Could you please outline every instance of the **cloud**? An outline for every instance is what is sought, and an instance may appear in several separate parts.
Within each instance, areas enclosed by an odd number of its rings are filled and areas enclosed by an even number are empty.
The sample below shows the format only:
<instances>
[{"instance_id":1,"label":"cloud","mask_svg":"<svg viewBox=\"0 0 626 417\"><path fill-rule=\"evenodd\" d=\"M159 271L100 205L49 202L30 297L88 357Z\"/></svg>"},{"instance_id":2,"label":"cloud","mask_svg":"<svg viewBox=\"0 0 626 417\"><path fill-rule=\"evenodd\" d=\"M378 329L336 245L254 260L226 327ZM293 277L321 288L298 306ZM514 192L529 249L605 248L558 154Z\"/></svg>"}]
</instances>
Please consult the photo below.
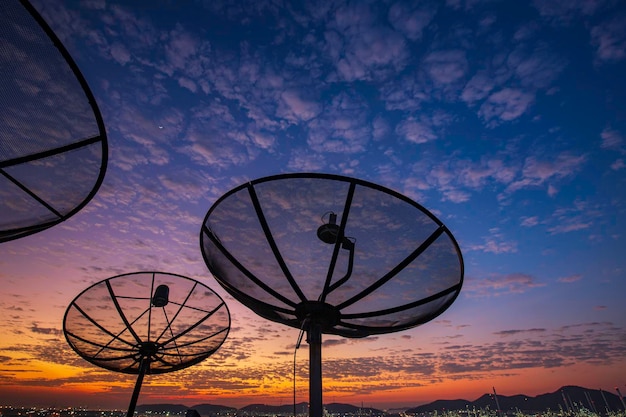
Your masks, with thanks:
<instances>
[{"instance_id":1,"label":"cloud","mask_svg":"<svg viewBox=\"0 0 626 417\"><path fill-rule=\"evenodd\" d=\"M514 181L506 187L506 192L510 193L521 189L530 188L541 186L549 182L554 182L572 176L582 169L582 166L586 163L588 159L586 155L576 155L566 152L558 154L554 159L543 159L541 160L534 156L527 157L522 168L522 178Z\"/></svg>"},{"instance_id":2,"label":"cloud","mask_svg":"<svg viewBox=\"0 0 626 417\"><path fill-rule=\"evenodd\" d=\"M534 157L528 157L525 162L522 172L523 176L539 183L543 183L548 180L554 178L563 178L572 175L580 169L582 164L586 163L587 157L584 155L576 155L568 153L561 153L553 160L539 160Z\"/></svg>"},{"instance_id":3,"label":"cloud","mask_svg":"<svg viewBox=\"0 0 626 417\"><path fill-rule=\"evenodd\" d=\"M180 77L178 80L178 84L182 87L187 89L193 93L197 92L198 88L197 84L195 82L188 78L184 77Z\"/></svg>"},{"instance_id":4,"label":"cloud","mask_svg":"<svg viewBox=\"0 0 626 417\"><path fill-rule=\"evenodd\" d=\"M604 216L603 211L600 207L591 205L590 203L580 200L576 200L566 207L555 210L550 219L551 223L556 225L548 228L548 230L551 234L557 234L566 233L583 230L590 228L596 221Z\"/></svg>"},{"instance_id":5,"label":"cloud","mask_svg":"<svg viewBox=\"0 0 626 417\"><path fill-rule=\"evenodd\" d=\"M592 15L606 2L602 0L597 1L577 0L554 0L547 2L540 0L533 0L533 5L539 12L541 16L554 19L559 22L565 24L569 23L574 19L579 17Z\"/></svg>"},{"instance_id":6,"label":"cloud","mask_svg":"<svg viewBox=\"0 0 626 417\"><path fill-rule=\"evenodd\" d=\"M326 165L326 161L321 154L312 153L303 148L299 148L292 151L287 166L291 169L297 172L313 172L322 171Z\"/></svg>"},{"instance_id":7,"label":"cloud","mask_svg":"<svg viewBox=\"0 0 626 417\"><path fill-rule=\"evenodd\" d=\"M520 47L513 51L507 58L507 65L519 80L523 87L535 89L544 89L550 86L557 78L566 65L565 60L559 57L558 53L549 49L544 45L540 45L536 49L529 53Z\"/></svg>"},{"instance_id":8,"label":"cloud","mask_svg":"<svg viewBox=\"0 0 626 417\"><path fill-rule=\"evenodd\" d=\"M400 32L410 40L415 41L421 38L424 30L432 20L436 12L436 10L423 5L420 7L413 7L401 2L397 2L390 7L388 14L388 19L394 28Z\"/></svg>"},{"instance_id":9,"label":"cloud","mask_svg":"<svg viewBox=\"0 0 626 417\"><path fill-rule=\"evenodd\" d=\"M626 15L622 14L613 17L592 28L591 31L591 42L596 48L596 56L599 61L604 62L613 62L623 60L626 56Z\"/></svg>"},{"instance_id":10,"label":"cloud","mask_svg":"<svg viewBox=\"0 0 626 417\"><path fill-rule=\"evenodd\" d=\"M492 274L486 278L469 280L464 290L468 292L472 296L488 297L495 296L500 296L508 294L521 294L527 292L532 289L545 286L545 284L538 282L534 276L523 273L511 273L509 274Z\"/></svg>"},{"instance_id":11,"label":"cloud","mask_svg":"<svg viewBox=\"0 0 626 417\"><path fill-rule=\"evenodd\" d=\"M439 86L443 86L457 82L464 77L468 69L468 65L464 50L444 50L432 52L426 56L423 60L427 72L435 84Z\"/></svg>"},{"instance_id":12,"label":"cloud","mask_svg":"<svg viewBox=\"0 0 626 417\"><path fill-rule=\"evenodd\" d=\"M413 143L420 144L435 140L438 138L430 127L425 122L416 120L413 118L408 118L400 122L396 127L395 132L408 141Z\"/></svg>"},{"instance_id":13,"label":"cloud","mask_svg":"<svg viewBox=\"0 0 626 417\"><path fill-rule=\"evenodd\" d=\"M552 234L558 234L571 232L583 230L587 229L591 227L592 223L587 221L574 221L570 220L567 224L563 224L548 228L548 231Z\"/></svg>"},{"instance_id":14,"label":"cloud","mask_svg":"<svg viewBox=\"0 0 626 417\"><path fill-rule=\"evenodd\" d=\"M517 252L517 243L514 241L507 241L503 233L497 227L489 230L490 234L487 236L483 236L483 243L479 244L470 244L466 246L468 251L481 251L481 252L497 254L513 253Z\"/></svg>"},{"instance_id":15,"label":"cloud","mask_svg":"<svg viewBox=\"0 0 626 417\"><path fill-rule=\"evenodd\" d=\"M624 160L622 159L618 159L615 161L610 165L611 169L617 171L625 168L626 166L626 164Z\"/></svg>"},{"instance_id":16,"label":"cloud","mask_svg":"<svg viewBox=\"0 0 626 417\"><path fill-rule=\"evenodd\" d=\"M390 126L383 116L378 115L373 119L372 124L372 135L374 140L379 140L383 139L387 137L390 131Z\"/></svg>"},{"instance_id":17,"label":"cloud","mask_svg":"<svg viewBox=\"0 0 626 417\"><path fill-rule=\"evenodd\" d=\"M112 57L116 61L121 65L125 65L131 61L131 57L130 53L123 44L119 43L120 42L116 42L111 45L110 52Z\"/></svg>"},{"instance_id":18,"label":"cloud","mask_svg":"<svg viewBox=\"0 0 626 417\"><path fill-rule=\"evenodd\" d=\"M205 41L201 41L192 34L186 30L178 23L175 28L168 33L168 38L164 46L165 64L162 68L163 71L170 75L177 71L198 76L202 74L201 64L202 60L199 59L201 51L206 52L210 51L210 44Z\"/></svg>"},{"instance_id":19,"label":"cloud","mask_svg":"<svg viewBox=\"0 0 626 417\"><path fill-rule=\"evenodd\" d=\"M307 142L311 149L317 152L350 153L348 154L363 152L371 138L372 128L369 122L369 111L367 103L358 95L342 92L333 98L331 102L326 105L318 117L310 121L307 126L309 131Z\"/></svg>"},{"instance_id":20,"label":"cloud","mask_svg":"<svg viewBox=\"0 0 626 417\"><path fill-rule=\"evenodd\" d=\"M524 227L531 227L535 226L540 223L539 222L538 216L533 216L529 217L522 217L520 225Z\"/></svg>"},{"instance_id":21,"label":"cloud","mask_svg":"<svg viewBox=\"0 0 626 417\"><path fill-rule=\"evenodd\" d=\"M563 283L572 283L578 281L579 281L582 279L582 275L580 274L576 274L568 276L558 278L558 280L556 281Z\"/></svg>"},{"instance_id":22,"label":"cloud","mask_svg":"<svg viewBox=\"0 0 626 417\"><path fill-rule=\"evenodd\" d=\"M39 327L37 323L32 323L32 325L30 329L31 332L40 334L49 335L53 335L57 336L60 335L61 331L57 328L41 327Z\"/></svg>"},{"instance_id":23,"label":"cloud","mask_svg":"<svg viewBox=\"0 0 626 417\"><path fill-rule=\"evenodd\" d=\"M607 127L601 132L601 137L602 141L601 146L602 149L616 150L620 150L623 143L623 138L620 132L611 128Z\"/></svg>"},{"instance_id":24,"label":"cloud","mask_svg":"<svg viewBox=\"0 0 626 417\"><path fill-rule=\"evenodd\" d=\"M344 338L345 339L332 339L324 340L323 343L323 347L328 347L328 348L336 346L344 345L348 343L348 340Z\"/></svg>"},{"instance_id":25,"label":"cloud","mask_svg":"<svg viewBox=\"0 0 626 417\"><path fill-rule=\"evenodd\" d=\"M493 119L503 121L510 121L516 119L526 112L534 100L534 95L518 89L508 87L491 94L485 102L481 106L478 113L485 121L498 121Z\"/></svg>"},{"instance_id":26,"label":"cloud","mask_svg":"<svg viewBox=\"0 0 626 417\"><path fill-rule=\"evenodd\" d=\"M541 328L504 330L494 333L504 337L500 340L480 345L469 344L452 346L437 357L437 362L443 365L442 371L453 373L471 373L475 375L484 372L510 371L516 369L545 368L566 368L578 363L605 365L615 364L617 359L623 356L618 350L624 347L625 342L618 337L610 324L595 323L582 325L577 327L554 329Z\"/></svg>"},{"instance_id":27,"label":"cloud","mask_svg":"<svg viewBox=\"0 0 626 417\"><path fill-rule=\"evenodd\" d=\"M357 2L342 5L335 11L332 21L328 23L327 28L329 32L325 37L324 49L335 65L339 79L346 81L377 79L398 71L404 68L409 57L406 42L403 36L388 27L378 20L377 13L366 4Z\"/></svg>"},{"instance_id":28,"label":"cloud","mask_svg":"<svg viewBox=\"0 0 626 417\"><path fill-rule=\"evenodd\" d=\"M471 196L468 192L457 189L449 189L442 192L444 201L446 200L450 201L454 203L462 203L466 202L470 200Z\"/></svg>"},{"instance_id":29,"label":"cloud","mask_svg":"<svg viewBox=\"0 0 626 417\"><path fill-rule=\"evenodd\" d=\"M510 330L506 330L498 331L493 333L494 335L503 336L508 336L522 334L527 334L544 333L548 330L544 328L532 328L530 329Z\"/></svg>"},{"instance_id":30,"label":"cloud","mask_svg":"<svg viewBox=\"0 0 626 417\"><path fill-rule=\"evenodd\" d=\"M504 184L510 183L515 177L519 169L515 164L500 157L495 157L491 158L484 155L479 162L468 161L464 160L458 160L455 168L459 173L458 178L460 183L465 186L477 190L481 189L487 184L493 182Z\"/></svg>"},{"instance_id":31,"label":"cloud","mask_svg":"<svg viewBox=\"0 0 626 417\"><path fill-rule=\"evenodd\" d=\"M495 86L495 80L485 71L480 71L469 80L465 86L461 94L461 99L469 105L472 105L479 101L481 101L488 96Z\"/></svg>"},{"instance_id":32,"label":"cloud","mask_svg":"<svg viewBox=\"0 0 626 417\"><path fill-rule=\"evenodd\" d=\"M436 189L439 195L443 196L442 200L458 203L469 201L474 191L479 191L489 186L508 186L519 174L520 168L519 164L501 156L493 157L484 154L478 162L467 159L449 158L424 158L412 166L413 173L411 182L406 182L407 187L411 190L423 191L432 189ZM490 244L482 248L491 247L491 251L497 249ZM428 123L428 119L423 118Z\"/></svg>"},{"instance_id":33,"label":"cloud","mask_svg":"<svg viewBox=\"0 0 626 417\"><path fill-rule=\"evenodd\" d=\"M277 110L277 115L292 122L296 122L307 121L315 117L320 113L321 109L319 104L313 101L303 99L299 93L295 91L286 91L281 94L281 103Z\"/></svg>"},{"instance_id":34,"label":"cloud","mask_svg":"<svg viewBox=\"0 0 626 417\"><path fill-rule=\"evenodd\" d=\"M420 109L423 103L428 103L431 99L429 92L420 80L413 76L408 76L387 83L380 88L380 94L385 106L386 110L416 111Z\"/></svg>"}]
</instances>

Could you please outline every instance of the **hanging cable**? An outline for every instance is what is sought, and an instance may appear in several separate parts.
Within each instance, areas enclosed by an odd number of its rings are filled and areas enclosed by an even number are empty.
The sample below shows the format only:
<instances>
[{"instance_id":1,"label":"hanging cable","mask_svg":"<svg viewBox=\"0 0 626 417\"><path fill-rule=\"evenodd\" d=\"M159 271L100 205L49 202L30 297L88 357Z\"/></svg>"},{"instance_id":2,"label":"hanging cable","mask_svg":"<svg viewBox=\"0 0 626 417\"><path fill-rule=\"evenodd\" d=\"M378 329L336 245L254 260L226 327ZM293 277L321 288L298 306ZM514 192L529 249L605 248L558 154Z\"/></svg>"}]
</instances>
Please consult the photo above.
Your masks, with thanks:
<instances>
[{"instance_id":1,"label":"hanging cable","mask_svg":"<svg viewBox=\"0 0 626 417\"><path fill-rule=\"evenodd\" d=\"M297 415L296 404L296 357L297 351L301 344L305 330L305 327L308 323L309 320L308 317L303 320L302 324L294 351L293 364L293 413L294 417L298 416Z\"/></svg>"}]
</instances>

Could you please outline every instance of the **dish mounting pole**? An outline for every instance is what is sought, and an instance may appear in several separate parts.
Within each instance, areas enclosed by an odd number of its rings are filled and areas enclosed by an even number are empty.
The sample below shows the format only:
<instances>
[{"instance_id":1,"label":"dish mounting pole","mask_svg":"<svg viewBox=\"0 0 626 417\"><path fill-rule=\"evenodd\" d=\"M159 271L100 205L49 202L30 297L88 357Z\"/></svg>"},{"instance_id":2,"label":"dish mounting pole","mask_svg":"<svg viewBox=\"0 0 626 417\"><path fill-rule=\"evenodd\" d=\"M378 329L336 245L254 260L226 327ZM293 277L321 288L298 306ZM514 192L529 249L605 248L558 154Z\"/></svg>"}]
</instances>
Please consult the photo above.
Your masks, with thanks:
<instances>
[{"instance_id":1,"label":"dish mounting pole","mask_svg":"<svg viewBox=\"0 0 626 417\"><path fill-rule=\"evenodd\" d=\"M307 331L307 342L309 345L309 366L310 370L309 379L309 417L323 417L322 385L322 363L321 356L322 334L322 327L320 323L312 322Z\"/></svg>"},{"instance_id":2,"label":"dish mounting pole","mask_svg":"<svg viewBox=\"0 0 626 417\"><path fill-rule=\"evenodd\" d=\"M131 399L127 413L127 417L133 417L141 388L144 376L149 368L150 364L150 358L143 356L140 363L139 371L137 379Z\"/></svg>"}]
</instances>

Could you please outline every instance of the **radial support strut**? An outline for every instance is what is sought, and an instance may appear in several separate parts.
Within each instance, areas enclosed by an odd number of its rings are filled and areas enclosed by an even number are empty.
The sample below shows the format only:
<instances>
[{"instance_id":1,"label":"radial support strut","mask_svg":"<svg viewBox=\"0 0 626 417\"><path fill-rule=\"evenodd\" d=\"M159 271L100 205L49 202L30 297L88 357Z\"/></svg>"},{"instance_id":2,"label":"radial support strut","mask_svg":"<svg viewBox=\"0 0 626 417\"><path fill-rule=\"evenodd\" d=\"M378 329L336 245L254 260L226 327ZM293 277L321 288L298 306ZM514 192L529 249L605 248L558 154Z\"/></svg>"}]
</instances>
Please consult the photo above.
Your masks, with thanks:
<instances>
[{"instance_id":1,"label":"radial support strut","mask_svg":"<svg viewBox=\"0 0 626 417\"><path fill-rule=\"evenodd\" d=\"M322 386L322 362L321 354L322 336L321 325L317 323L312 323L307 331L307 342L309 345L309 366L310 370L309 379L309 417L322 417L323 413Z\"/></svg>"}]
</instances>

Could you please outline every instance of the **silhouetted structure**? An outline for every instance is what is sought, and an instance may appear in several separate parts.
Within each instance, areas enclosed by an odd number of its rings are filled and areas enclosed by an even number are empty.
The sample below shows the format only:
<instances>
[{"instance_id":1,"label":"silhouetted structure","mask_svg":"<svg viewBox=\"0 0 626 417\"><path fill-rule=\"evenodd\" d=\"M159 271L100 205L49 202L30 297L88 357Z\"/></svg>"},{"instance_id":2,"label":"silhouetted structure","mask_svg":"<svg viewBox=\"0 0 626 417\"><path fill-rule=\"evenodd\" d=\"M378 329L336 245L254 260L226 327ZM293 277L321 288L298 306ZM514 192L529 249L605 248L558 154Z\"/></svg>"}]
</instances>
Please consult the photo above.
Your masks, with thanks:
<instances>
[{"instance_id":1,"label":"silhouetted structure","mask_svg":"<svg viewBox=\"0 0 626 417\"><path fill-rule=\"evenodd\" d=\"M450 231L433 215L420 205L399 193L365 181L334 175L300 173L280 175L255 180L227 192L208 211L201 232L201 247L206 264L221 285L232 295L262 317L306 331L310 357L310 416L322 416L321 357L321 335L325 333L349 337L362 337L407 329L424 323L438 316L450 306L459 294L463 279L463 263L460 250Z\"/></svg>"},{"instance_id":2,"label":"silhouetted structure","mask_svg":"<svg viewBox=\"0 0 626 417\"><path fill-rule=\"evenodd\" d=\"M94 98L83 76L67 51L50 28L28 1L4 0L0 3L0 60L3 64L0 86L0 242L11 240L46 229L65 220L77 212L93 198L104 178L108 154L106 133L101 115Z\"/></svg>"},{"instance_id":3,"label":"silhouetted structure","mask_svg":"<svg viewBox=\"0 0 626 417\"><path fill-rule=\"evenodd\" d=\"M133 415L144 375L165 373L182 369L198 363L211 355L222 345L230 330L230 315L226 304L214 291L197 281L183 276L159 272L138 272L108 278L89 287L76 297L69 306L64 317L64 333L69 344L81 357L96 365L112 371L138 375L127 416Z\"/></svg>"}]
</instances>

